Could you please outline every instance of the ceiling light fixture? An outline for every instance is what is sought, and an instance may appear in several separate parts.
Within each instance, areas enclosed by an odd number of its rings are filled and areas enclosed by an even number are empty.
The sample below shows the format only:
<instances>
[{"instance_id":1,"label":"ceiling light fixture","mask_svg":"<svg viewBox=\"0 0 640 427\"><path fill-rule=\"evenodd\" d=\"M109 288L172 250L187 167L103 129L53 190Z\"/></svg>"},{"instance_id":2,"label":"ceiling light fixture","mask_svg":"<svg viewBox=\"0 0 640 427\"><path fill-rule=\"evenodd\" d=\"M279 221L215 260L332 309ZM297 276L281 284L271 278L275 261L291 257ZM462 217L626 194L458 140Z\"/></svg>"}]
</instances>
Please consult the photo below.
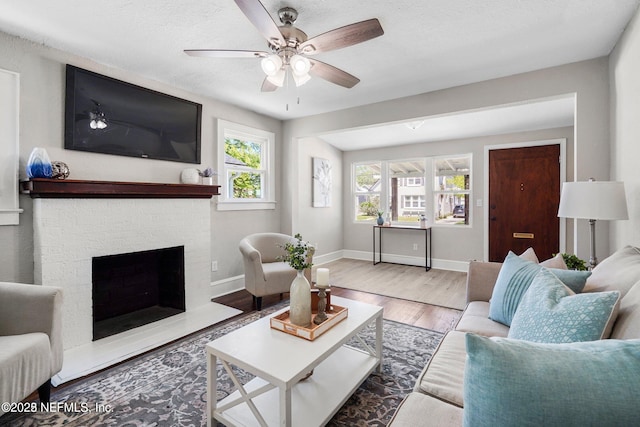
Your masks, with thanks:
<instances>
[{"instance_id":1,"label":"ceiling light fixture","mask_svg":"<svg viewBox=\"0 0 640 427\"><path fill-rule=\"evenodd\" d=\"M261 65L262 69L267 76L274 76L282 68L283 62L281 58L277 54L273 54L261 60Z\"/></svg>"},{"instance_id":2,"label":"ceiling light fixture","mask_svg":"<svg viewBox=\"0 0 640 427\"><path fill-rule=\"evenodd\" d=\"M425 122L424 120L416 120L418 121L414 121L405 123L405 126L411 130L416 130L422 126Z\"/></svg>"}]
</instances>

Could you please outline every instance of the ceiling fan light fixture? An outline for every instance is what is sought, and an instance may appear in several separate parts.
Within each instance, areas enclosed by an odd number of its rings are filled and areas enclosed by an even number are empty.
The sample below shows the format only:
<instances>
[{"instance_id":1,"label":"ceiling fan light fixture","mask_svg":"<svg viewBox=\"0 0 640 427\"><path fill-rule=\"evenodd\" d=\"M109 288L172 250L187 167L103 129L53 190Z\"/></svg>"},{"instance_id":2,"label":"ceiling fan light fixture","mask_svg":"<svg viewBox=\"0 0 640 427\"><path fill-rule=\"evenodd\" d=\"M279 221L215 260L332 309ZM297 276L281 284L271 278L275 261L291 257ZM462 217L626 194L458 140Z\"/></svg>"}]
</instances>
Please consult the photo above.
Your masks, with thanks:
<instances>
[{"instance_id":1,"label":"ceiling fan light fixture","mask_svg":"<svg viewBox=\"0 0 640 427\"><path fill-rule=\"evenodd\" d=\"M311 67L310 61L305 57L301 55L297 54L292 56L289 63L291 68L294 75L301 76L308 76L308 73Z\"/></svg>"},{"instance_id":2,"label":"ceiling fan light fixture","mask_svg":"<svg viewBox=\"0 0 640 427\"><path fill-rule=\"evenodd\" d=\"M278 55L272 54L267 57L262 59L261 64L262 69L265 73L265 74L269 76L273 76L278 73L281 69L283 64L282 59Z\"/></svg>"},{"instance_id":3,"label":"ceiling fan light fixture","mask_svg":"<svg viewBox=\"0 0 640 427\"><path fill-rule=\"evenodd\" d=\"M267 75L267 80L277 87L282 87L284 84L285 77L286 73L284 69L279 69L277 72L272 75Z\"/></svg>"},{"instance_id":4,"label":"ceiling fan light fixture","mask_svg":"<svg viewBox=\"0 0 640 427\"><path fill-rule=\"evenodd\" d=\"M293 78L295 83L297 87L301 86L310 80L311 78L309 74L297 75L296 73L292 73Z\"/></svg>"}]
</instances>

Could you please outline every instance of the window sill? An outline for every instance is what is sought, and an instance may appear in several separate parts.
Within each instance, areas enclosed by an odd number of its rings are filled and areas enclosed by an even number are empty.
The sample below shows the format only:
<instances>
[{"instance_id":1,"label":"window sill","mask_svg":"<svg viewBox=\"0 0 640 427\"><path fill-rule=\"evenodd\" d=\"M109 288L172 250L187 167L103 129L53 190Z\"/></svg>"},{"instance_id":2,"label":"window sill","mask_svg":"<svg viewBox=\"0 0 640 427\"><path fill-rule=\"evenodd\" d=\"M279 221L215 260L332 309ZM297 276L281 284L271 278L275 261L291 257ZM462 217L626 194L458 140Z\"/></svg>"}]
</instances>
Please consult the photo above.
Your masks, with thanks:
<instances>
[{"instance_id":1,"label":"window sill","mask_svg":"<svg viewBox=\"0 0 640 427\"><path fill-rule=\"evenodd\" d=\"M230 211L253 210L271 210L275 209L276 205L275 201L270 202L260 201L235 202L231 201L219 201L217 204L217 211Z\"/></svg>"},{"instance_id":2,"label":"window sill","mask_svg":"<svg viewBox=\"0 0 640 427\"><path fill-rule=\"evenodd\" d=\"M0 225L19 225L19 214L23 212L23 209L0 209Z\"/></svg>"}]
</instances>

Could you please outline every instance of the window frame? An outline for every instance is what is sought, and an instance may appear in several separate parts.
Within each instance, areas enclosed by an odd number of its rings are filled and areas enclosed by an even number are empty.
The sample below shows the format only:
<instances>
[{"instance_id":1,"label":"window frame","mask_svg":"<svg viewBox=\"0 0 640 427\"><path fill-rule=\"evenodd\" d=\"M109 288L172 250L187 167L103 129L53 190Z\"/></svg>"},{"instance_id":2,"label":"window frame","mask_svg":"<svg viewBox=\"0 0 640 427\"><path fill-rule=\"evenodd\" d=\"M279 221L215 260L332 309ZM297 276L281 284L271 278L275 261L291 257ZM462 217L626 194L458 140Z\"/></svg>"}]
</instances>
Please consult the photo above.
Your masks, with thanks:
<instances>
[{"instance_id":1,"label":"window frame","mask_svg":"<svg viewBox=\"0 0 640 427\"><path fill-rule=\"evenodd\" d=\"M275 209L276 205L275 194L275 133L224 120L218 119L217 139L218 169L218 175L221 195L217 199L217 209L221 211L234 210L258 210ZM248 168L247 171L255 171L261 174L263 178L262 197L258 199L241 199L230 197L227 179L227 172L232 169L237 171L239 167L228 167L225 161L225 138L233 138L257 142L263 145L261 167L260 169Z\"/></svg>"},{"instance_id":2,"label":"window frame","mask_svg":"<svg viewBox=\"0 0 640 427\"><path fill-rule=\"evenodd\" d=\"M19 171L19 129L20 93L20 74L9 70L0 69L0 92L4 95L0 101L0 112L7 121L0 131L0 147L2 151L0 157L3 164L10 167L12 171L5 171L4 177L0 179L0 225L19 225L19 216L23 211L19 206L18 181Z\"/></svg>"},{"instance_id":3,"label":"window frame","mask_svg":"<svg viewBox=\"0 0 640 427\"><path fill-rule=\"evenodd\" d=\"M472 212L471 199L473 188L472 182L473 160L473 153L459 153L450 155L430 156L406 159L405 158L382 160L355 161L351 163L351 179L352 221L356 224L372 224L373 220L357 220L357 214L358 210L356 205L357 197L361 195L380 195L380 211L384 212L385 221L390 208L390 188L389 177L391 173L389 169L391 164L406 161L423 161L425 165L424 177L421 177L424 188L424 194L409 194L414 197L424 197L424 206L411 209L422 210L428 219L430 226L437 227L471 228L472 224ZM467 157L469 161L469 188L464 190L457 190L447 191L435 190L436 166L436 159L458 159ZM435 195L445 193L458 194L465 193L469 202L468 211L468 224L448 224L436 223L435 214ZM356 184L356 166L378 164L380 168L380 191L370 192L357 191ZM393 225L417 225L417 222L393 221ZM410 185L408 181L403 184L409 187L415 187L415 179L420 177L415 176L402 179L413 178ZM403 198L397 203L403 204L402 208L406 209ZM410 195L401 195L405 197Z\"/></svg>"},{"instance_id":4,"label":"window frame","mask_svg":"<svg viewBox=\"0 0 640 427\"><path fill-rule=\"evenodd\" d=\"M353 162L351 170L352 182L351 188L352 190L352 221L357 224L375 224L377 218L358 220L357 215L358 211L357 206L357 198L360 196L379 196L379 207L380 211L385 212L382 208L384 194L385 192L383 183L386 175L383 161L373 160L367 161ZM367 165L377 165L380 167L380 176L379 191L357 191L356 171L358 166Z\"/></svg>"},{"instance_id":5,"label":"window frame","mask_svg":"<svg viewBox=\"0 0 640 427\"><path fill-rule=\"evenodd\" d=\"M440 227L454 227L458 228L465 227L471 227L472 223L472 213L471 198L473 186L472 183L473 159L472 153L467 153L465 154L457 154L437 156L432 157L432 173L431 171L432 179L432 188L431 188L433 207L431 214L433 218L433 225ZM451 190L435 190L435 179L438 175L436 173L436 160L443 159L459 159L461 158L468 158L469 162L468 183L468 189L460 190L461 189ZM435 213L435 200L437 195L454 195L457 194L466 194L466 210L468 213L468 222L465 224L444 224L436 222Z\"/></svg>"}]
</instances>

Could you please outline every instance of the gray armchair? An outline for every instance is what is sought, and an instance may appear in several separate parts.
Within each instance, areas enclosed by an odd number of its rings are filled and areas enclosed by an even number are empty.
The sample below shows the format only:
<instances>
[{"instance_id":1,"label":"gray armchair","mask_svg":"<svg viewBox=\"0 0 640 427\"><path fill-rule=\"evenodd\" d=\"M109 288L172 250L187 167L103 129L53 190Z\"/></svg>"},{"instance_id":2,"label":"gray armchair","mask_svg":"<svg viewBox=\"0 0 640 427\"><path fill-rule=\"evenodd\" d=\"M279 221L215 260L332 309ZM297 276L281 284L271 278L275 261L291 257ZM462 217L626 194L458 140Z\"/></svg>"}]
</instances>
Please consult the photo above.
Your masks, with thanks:
<instances>
[{"instance_id":1,"label":"gray armchair","mask_svg":"<svg viewBox=\"0 0 640 427\"><path fill-rule=\"evenodd\" d=\"M282 294L289 291L291 283L296 275L296 271L286 263L277 259L286 254L282 246L288 242L296 242L295 238L289 235L277 233L258 233L247 236L240 241L239 248L243 257L245 276L245 289L251 293L257 310L262 310L262 296L277 294ZM311 247L307 257L311 263L315 248ZM311 270L309 267L304 273L311 284Z\"/></svg>"},{"instance_id":2,"label":"gray armchair","mask_svg":"<svg viewBox=\"0 0 640 427\"><path fill-rule=\"evenodd\" d=\"M51 377L61 370L63 357L62 326L62 289L45 286L0 282L0 402L19 402L28 396L37 389L41 402L49 402L51 382ZM0 408L0 416L4 412Z\"/></svg>"}]
</instances>

